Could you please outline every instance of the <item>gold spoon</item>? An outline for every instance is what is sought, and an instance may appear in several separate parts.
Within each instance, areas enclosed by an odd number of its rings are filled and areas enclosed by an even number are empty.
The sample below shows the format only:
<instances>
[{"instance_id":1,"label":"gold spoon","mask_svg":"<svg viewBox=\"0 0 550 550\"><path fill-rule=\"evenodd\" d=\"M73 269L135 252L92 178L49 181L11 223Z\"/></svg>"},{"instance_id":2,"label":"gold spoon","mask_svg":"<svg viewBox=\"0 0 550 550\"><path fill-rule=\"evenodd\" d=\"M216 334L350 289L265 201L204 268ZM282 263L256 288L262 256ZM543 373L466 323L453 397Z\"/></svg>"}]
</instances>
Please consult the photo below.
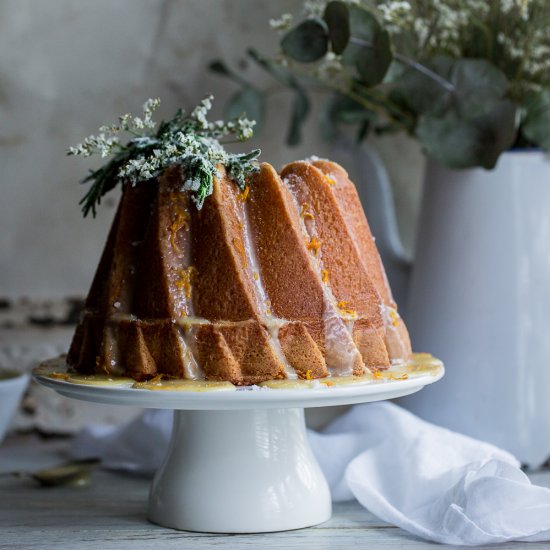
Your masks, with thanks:
<instances>
[{"instance_id":1,"label":"gold spoon","mask_svg":"<svg viewBox=\"0 0 550 550\"><path fill-rule=\"evenodd\" d=\"M90 484L92 473L100 462L100 459L91 458L93 459L74 460L51 467L31 472L20 471L4 473L0 474L0 477L12 476L17 477L30 477L38 482L43 486L86 486Z\"/></svg>"}]
</instances>

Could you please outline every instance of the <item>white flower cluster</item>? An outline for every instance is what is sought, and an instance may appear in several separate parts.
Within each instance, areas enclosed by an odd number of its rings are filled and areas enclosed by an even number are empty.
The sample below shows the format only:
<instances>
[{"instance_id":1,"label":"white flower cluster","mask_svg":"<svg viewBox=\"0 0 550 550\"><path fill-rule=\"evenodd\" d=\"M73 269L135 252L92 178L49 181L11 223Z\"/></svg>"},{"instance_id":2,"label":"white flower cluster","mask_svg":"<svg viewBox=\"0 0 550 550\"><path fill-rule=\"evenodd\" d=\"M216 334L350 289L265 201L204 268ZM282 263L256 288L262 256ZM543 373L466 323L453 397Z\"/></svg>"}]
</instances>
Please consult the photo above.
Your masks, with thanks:
<instances>
[{"instance_id":1,"label":"white flower cluster","mask_svg":"<svg viewBox=\"0 0 550 550\"><path fill-rule=\"evenodd\" d=\"M119 150L121 144L117 137L108 136L103 132L96 136L92 135L85 138L83 142L74 147L70 147L67 153L68 155L89 157L95 154L99 154L103 158L110 156Z\"/></svg>"},{"instance_id":2,"label":"white flower cluster","mask_svg":"<svg viewBox=\"0 0 550 550\"><path fill-rule=\"evenodd\" d=\"M331 52L328 52L324 58L313 68L313 74L317 77L323 80L330 80L336 77L345 76L346 72L342 62L342 57Z\"/></svg>"},{"instance_id":3,"label":"white flower cluster","mask_svg":"<svg viewBox=\"0 0 550 550\"><path fill-rule=\"evenodd\" d=\"M213 96L209 95L201 101L199 105L193 110L190 116L197 122L197 126L199 130L203 130L207 129L209 124L207 118L207 114L212 107Z\"/></svg>"},{"instance_id":4,"label":"white flower cluster","mask_svg":"<svg viewBox=\"0 0 550 550\"><path fill-rule=\"evenodd\" d=\"M255 122L242 117L233 121L225 122L221 120L209 122L206 116L212 107L213 96L211 95L203 99L195 109L190 114L188 123L184 125L182 130L178 130L159 140L152 152L141 155L123 165L119 172L119 178L124 179L129 179L134 182L150 179L157 176L168 166L185 163L185 159L200 157L213 171L218 164L226 165L230 163L231 155L224 150L218 140L228 135L234 134L238 140L243 141L252 137ZM185 188L195 192L198 188L197 178L190 178L185 181Z\"/></svg>"},{"instance_id":5,"label":"white flower cluster","mask_svg":"<svg viewBox=\"0 0 550 550\"><path fill-rule=\"evenodd\" d=\"M325 7L327 3L327 0L305 0L304 2L303 9L304 13L309 17L321 16L323 14Z\"/></svg>"},{"instance_id":6,"label":"white flower cluster","mask_svg":"<svg viewBox=\"0 0 550 550\"><path fill-rule=\"evenodd\" d=\"M379 4L378 8L382 15L383 19L387 26L389 32L395 32L400 29L409 27L413 21L411 4L408 1L400 0Z\"/></svg>"},{"instance_id":7,"label":"white flower cluster","mask_svg":"<svg viewBox=\"0 0 550 550\"><path fill-rule=\"evenodd\" d=\"M292 14L288 13L284 13L277 19L270 19L269 24L272 29L283 32L287 31L291 28L293 20Z\"/></svg>"},{"instance_id":8,"label":"white flower cluster","mask_svg":"<svg viewBox=\"0 0 550 550\"><path fill-rule=\"evenodd\" d=\"M363 0L362 5L370 9L376 7L388 31L397 39L402 35L405 44L411 44L411 38L415 37L416 47L426 55L447 54L457 58L463 57L468 50L468 42L472 29L477 29L489 36L494 35L501 49L494 53L492 61L512 79L518 74L520 81L511 85L517 89L516 96L520 98L525 90L539 89L550 82L550 36L547 23L550 12L550 2L546 0L467 0L377 0L373 2ZM413 52L401 52L409 55Z\"/></svg>"},{"instance_id":9,"label":"white flower cluster","mask_svg":"<svg viewBox=\"0 0 550 550\"><path fill-rule=\"evenodd\" d=\"M98 136L90 136L77 146L69 149L68 154L88 157L95 153L104 157L115 155L110 163L92 174L90 178L96 181L97 193L91 192L90 204L85 204L85 213L89 210L95 211L95 203L101 195L107 173L111 179L128 180L133 184L159 176L167 167L179 165L185 178L182 188L195 192L193 198L200 209L205 198L212 193L212 183L219 164L226 166L231 177L243 188L247 175L256 169L256 159L259 155L259 150L243 155L226 152L217 139L233 134L240 142L252 137L252 129L255 123L243 117L227 122L222 121L208 122L207 115L212 106L213 96L207 96L186 118L181 110L172 121L161 124L157 132L151 132L158 126L152 119L152 114L161 102L157 99L149 100L143 105L143 117L137 117L127 114L119 117L119 125L102 126ZM124 146L118 135L123 131L133 136Z\"/></svg>"},{"instance_id":10,"label":"white flower cluster","mask_svg":"<svg viewBox=\"0 0 550 550\"><path fill-rule=\"evenodd\" d=\"M250 120L244 117L240 117L234 121L230 121L226 123L220 120L208 124L208 128L210 131L212 138L219 139L234 133L239 141L245 141L249 139L253 136L253 128L256 123L254 120Z\"/></svg>"},{"instance_id":11,"label":"white flower cluster","mask_svg":"<svg viewBox=\"0 0 550 550\"><path fill-rule=\"evenodd\" d=\"M506 14L511 12L517 10L523 20L527 21L529 17L529 11L531 0L500 0L500 7L502 12Z\"/></svg>"},{"instance_id":12,"label":"white flower cluster","mask_svg":"<svg viewBox=\"0 0 550 550\"><path fill-rule=\"evenodd\" d=\"M118 152L124 148L121 143L118 134L122 132L127 132L138 137L143 130L154 130L156 124L152 119L153 112L157 109L160 104L160 99L148 99L143 106L143 116L139 117L126 114L119 117L119 123L116 125L104 125L99 128L99 136L89 135L83 142L75 147L70 147L68 151L68 155L75 155L88 157L98 153L103 159Z\"/></svg>"}]
</instances>

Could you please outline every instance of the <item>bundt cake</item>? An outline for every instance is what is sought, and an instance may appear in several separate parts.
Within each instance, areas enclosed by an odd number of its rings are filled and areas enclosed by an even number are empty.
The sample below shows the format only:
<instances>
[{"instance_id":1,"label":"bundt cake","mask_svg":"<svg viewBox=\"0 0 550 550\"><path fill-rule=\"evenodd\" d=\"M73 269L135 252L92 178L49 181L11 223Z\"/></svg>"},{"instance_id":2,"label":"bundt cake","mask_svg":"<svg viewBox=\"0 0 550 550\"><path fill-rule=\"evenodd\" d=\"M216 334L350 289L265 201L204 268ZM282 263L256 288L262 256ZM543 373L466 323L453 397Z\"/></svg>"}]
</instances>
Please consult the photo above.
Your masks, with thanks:
<instances>
[{"instance_id":1,"label":"bundt cake","mask_svg":"<svg viewBox=\"0 0 550 550\"><path fill-rule=\"evenodd\" d=\"M100 136L90 136L68 154L112 156L112 160L83 180L95 182L82 201L84 214L93 213L102 196L121 181L123 188L120 203L67 357L68 366L80 373L129 376L139 381L161 376L180 379L226 381L245 386L273 379L314 379L332 376L362 375L409 359L411 352L407 330L397 311L376 247L354 186L343 168L325 159L289 163L279 174L268 164L257 165L258 149L246 154L227 153L218 139L231 134L241 141L251 136L252 123L242 116L227 123L205 119L213 98L207 97L187 116L179 110L173 120L156 125L150 116L160 100L147 100L141 117L121 116L117 125L102 126ZM119 134L126 131L133 136L125 146L120 142Z\"/></svg>"},{"instance_id":2,"label":"bundt cake","mask_svg":"<svg viewBox=\"0 0 550 550\"><path fill-rule=\"evenodd\" d=\"M142 380L162 374L177 378L221 380L244 386L278 378L312 378L364 374L367 369L381 369L410 357L410 344L405 326L398 313L376 248L354 186L341 166L326 160L294 162L284 167L280 175L268 164L264 163L242 192L227 178L222 168L202 209L198 211L186 191L181 191L181 169L169 168L160 177L134 186L127 183L69 352L68 363L78 372L123 375Z\"/></svg>"}]
</instances>

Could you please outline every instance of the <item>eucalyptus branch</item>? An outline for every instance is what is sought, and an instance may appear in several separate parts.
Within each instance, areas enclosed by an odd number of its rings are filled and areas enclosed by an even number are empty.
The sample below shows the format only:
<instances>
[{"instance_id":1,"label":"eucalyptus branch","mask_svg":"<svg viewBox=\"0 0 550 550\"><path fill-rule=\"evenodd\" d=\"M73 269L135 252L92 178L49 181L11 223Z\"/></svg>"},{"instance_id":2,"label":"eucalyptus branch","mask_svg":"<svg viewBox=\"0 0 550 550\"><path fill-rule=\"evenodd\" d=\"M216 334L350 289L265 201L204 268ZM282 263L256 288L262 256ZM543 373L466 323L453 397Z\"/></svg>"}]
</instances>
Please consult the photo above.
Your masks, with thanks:
<instances>
[{"instance_id":1,"label":"eucalyptus branch","mask_svg":"<svg viewBox=\"0 0 550 550\"><path fill-rule=\"evenodd\" d=\"M287 14L272 25L284 31L280 42L282 61L268 62L257 55L252 56L277 79L296 91L290 125L291 145L299 141L299 128L307 116L310 107L301 82L311 90L319 85L343 97L333 97L326 106L328 116L323 119L322 130L328 139L334 135L337 125L343 122L360 123L359 138L364 137L370 123L378 115L387 118L389 130L404 129L417 138L428 155L449 166L460 168L474 166L493 167L501 153L511 147L519 134L523 141L550 150L550 40L547 30L550 13L547 0L476 2L441 0L435 3L428 0L401 1L385 0L304 0L305 17L296 22ZM257 113L262 111L264 96L249 94L246 98ZM387 78L393 64L404 69L402 78ZM518 130L518 111L524 115ZM300 72L307 65L308 71L301 79Z\"/></svg>"},{"instance_id":2,"label":"eucalyptus branch","mask_svg":"<svg viewBox=\"0 0 550 550\"><path fill-rule=\"evenodd\" d=\"M409 131L410 128L400 119L396 117L393 113L389 112L388 104L383 105L369 99L362 94L356 92L349 88L343 87L332 81L318 80L329 88L351 99L365 108L381 116L389 118L396 126L404 130ZM409 114L403 113L404 116L412 119Z\"/></svg>"},{"instance_id":3,"label":"eucalyptus branch","mask_svg":"<svg viewBox=\"0 0 550 550\"><path fill-rule=\"evenodd\" d=\"M434 81L440 85L445 89L451 93L455 93L456 90L454 85L450 82L433 71L415 60L397 52L394 53L394 58L398 61L407 66L414 69L423 74Z\"/></svg>"},{"instance_id":4,"label":"eucalyptus branch","mask_svg":"<svg viewBox=\"0 0 550 550\"><path fill-rule=\"evenodd\" d=\"M439 75L424 65L415 60L397 52L394 52L393 56L396 60L405 65L416 70L431 79L451 93L455 93L455 86L450 82ZM372 43L355 37L350 37L350 42L364 47L373 48Z\"/></svg>"},{"instance_id":5,"label":"eucalyptus branch","mask_svg":"<svg viewBox=\"0 0 550 550\"><path fill-rule=\"evenodd\" d=\"M391 120L396 123L402 128L407 130L410 128L406 124L402 124L401 119L406 119L411 126L414 126L416 119L411 113L403 110L389 99L387 95L381 92L379 92L374 88L365 86L359 82L355 82L353 85L361 91L362 96L370 96L376 101L378 105L382 106L382 110L380 114L383 114L390 117ZM397 120L395 116L401 117ZM387 112L391 110L391 114Z\"/></svg>"}]
</instances>

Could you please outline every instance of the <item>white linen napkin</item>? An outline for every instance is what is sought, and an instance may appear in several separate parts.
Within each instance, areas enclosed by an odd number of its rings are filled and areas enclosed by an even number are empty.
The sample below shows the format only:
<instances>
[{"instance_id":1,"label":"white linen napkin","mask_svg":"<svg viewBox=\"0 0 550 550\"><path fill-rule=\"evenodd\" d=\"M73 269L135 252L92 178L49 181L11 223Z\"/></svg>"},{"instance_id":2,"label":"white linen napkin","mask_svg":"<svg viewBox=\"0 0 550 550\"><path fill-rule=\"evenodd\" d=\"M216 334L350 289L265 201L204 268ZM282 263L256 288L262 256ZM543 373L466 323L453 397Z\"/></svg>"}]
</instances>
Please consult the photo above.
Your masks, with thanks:
<instances>
[{"instance_id":1,"label":"white linen napkin","mask_svg":"<svg viewBox=\"0 0 550 550\"><path fill-rule=\"evenodd\" d=\"M532 484L512 455L491 445L436 426L418 418L395 404L385 402L357 405L320 432L309 431L311 446L328 481L335 501L356 499L376 516L423 538L447 544L474 545L505 542L511 540L534 541L550 540L550 490ZM82 431L73 442L72 453L75 458L100 456L105 467L152 475L160 464L167 449L172 423L172 411L150 410L126 426L115 428L91 426Z\"/></svg>"}]
</instances>

